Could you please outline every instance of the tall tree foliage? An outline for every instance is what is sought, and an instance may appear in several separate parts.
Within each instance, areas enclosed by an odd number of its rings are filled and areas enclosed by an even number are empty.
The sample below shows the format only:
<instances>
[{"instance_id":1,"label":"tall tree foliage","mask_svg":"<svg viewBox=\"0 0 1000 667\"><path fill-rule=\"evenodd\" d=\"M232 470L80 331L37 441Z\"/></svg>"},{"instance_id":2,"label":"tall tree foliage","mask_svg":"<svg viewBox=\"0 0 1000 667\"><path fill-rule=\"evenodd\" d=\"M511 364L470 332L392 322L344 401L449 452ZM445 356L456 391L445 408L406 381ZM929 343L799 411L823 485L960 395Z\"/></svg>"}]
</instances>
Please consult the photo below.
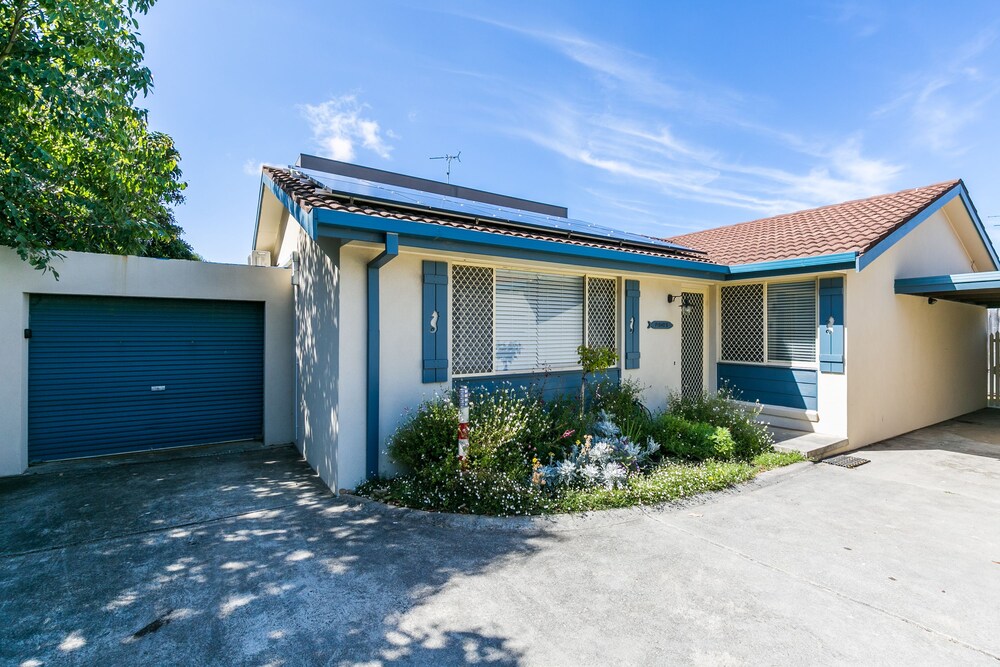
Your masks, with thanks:
<instances>
[{"instance_id":1,"label":"tall tree foliage","mask_svg":"<svg viewBox=\"0 0 1000 667\"><path fill-rule=\"evenodd\" d=\"M14 247L22 259L43 270L60 250L196 258L173 219L172 207L183 201L179 155L170 136L148 130L146 110L136 107L136 99L151 92L152 73L142 65L144 46L139 40L137 16L147 13L153 0L0 0L0 244Z\"/></svg>"}]
</instances>

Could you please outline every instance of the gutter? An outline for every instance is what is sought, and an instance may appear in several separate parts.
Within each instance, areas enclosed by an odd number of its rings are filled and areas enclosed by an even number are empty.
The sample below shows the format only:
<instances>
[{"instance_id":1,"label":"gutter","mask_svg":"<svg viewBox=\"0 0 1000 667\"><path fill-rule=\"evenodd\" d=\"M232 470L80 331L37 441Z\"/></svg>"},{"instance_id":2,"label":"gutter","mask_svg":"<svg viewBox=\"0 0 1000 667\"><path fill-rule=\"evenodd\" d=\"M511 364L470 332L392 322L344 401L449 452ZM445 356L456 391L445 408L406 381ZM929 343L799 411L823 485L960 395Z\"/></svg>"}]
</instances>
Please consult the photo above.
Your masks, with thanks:
<instances>
[{"instance_id":1,"label":"gutter","mask_svg":"<svg viewBox=\"0 0 1000 667\"><path fill-rule=\"evenodd\" d=\"M366 475L369 480L378 476L379 470L380 375L380 269L399 255L399 242L398 235L394 233L386 233L384 240L384 251L367 264L367 306L366 389Z\"/></svg>"},{"instance_id":2,"label":"gutter","mask_svg":"<svg viewBox=\"0 0 1000 667\"><path fill-rule=\"evenodd\" d=\"M857 252L846 252L833 254L754 263L728 266L728 273L725 280L740 280L823 271L827 271L856 268L858 257Z\"/></svg>"}]
</instances>

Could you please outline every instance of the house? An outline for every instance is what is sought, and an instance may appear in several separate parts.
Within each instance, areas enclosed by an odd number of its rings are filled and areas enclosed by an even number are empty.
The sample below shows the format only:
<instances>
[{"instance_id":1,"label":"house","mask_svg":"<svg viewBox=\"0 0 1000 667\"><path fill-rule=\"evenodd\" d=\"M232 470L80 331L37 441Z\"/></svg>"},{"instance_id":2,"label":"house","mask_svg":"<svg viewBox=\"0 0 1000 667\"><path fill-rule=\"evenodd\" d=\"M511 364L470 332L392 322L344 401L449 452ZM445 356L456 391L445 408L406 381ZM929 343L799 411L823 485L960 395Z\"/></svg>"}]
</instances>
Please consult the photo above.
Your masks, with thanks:
<instances>
[{"instance_id":1,"label":"house","mask_svg":"<svg viewBox=\"0 0 1000 667\"><path fill-rule=\"evenodd\" d=\"M297 426L294 439L306 458L332 488L351 487L368 476L393 470L383 447L404 414L425 398L458 385L537 384L548 392L578 386L577 345L610 345L622 359L610 375L642 384L649 407L662 408L668 390L695 392L731 385L748 401L760 401L765 419L777 426L833 436L851 449L985 407L986 305L1000 304L1000 261L960 180L680 236L664 241L570 219L560 207L303 155L293 169L264 167L254 245L275 267L291 267L294 292Z\"/></svg>"}]
</instances>

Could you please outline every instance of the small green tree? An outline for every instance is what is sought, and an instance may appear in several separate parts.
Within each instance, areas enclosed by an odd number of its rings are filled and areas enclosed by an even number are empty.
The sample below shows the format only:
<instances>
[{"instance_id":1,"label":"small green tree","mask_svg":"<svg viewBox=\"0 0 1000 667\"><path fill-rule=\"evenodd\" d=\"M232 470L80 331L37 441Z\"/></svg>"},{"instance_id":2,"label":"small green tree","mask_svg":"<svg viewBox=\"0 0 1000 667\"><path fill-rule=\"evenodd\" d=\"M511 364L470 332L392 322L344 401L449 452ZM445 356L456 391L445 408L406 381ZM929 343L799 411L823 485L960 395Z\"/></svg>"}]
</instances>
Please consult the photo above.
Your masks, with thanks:
<instances>
[{"instance_id":1,"label":"small green tree","mask_svg":"<svg viewBox=\"0 0 1000 667\"><path fill-rule=\"evenodd\" d=\"M151 92L152 74L142 64L144 47L139 40L137 16L147 13L153 0L0 0L0 244L14 248L22 259L43 271L60 249L192 259L198 258L180 236L181 230L173 221L171 207L184 200L178 153L169 135L149 131L146 111L135 106L136 99Z\"/></svg>"},{"instance_id":2,"label":"small green tree","mask_svg":"<svg viewBox=\"0 0 1000 667\"><path fill-rule=\"evenodd\" d=\"M582 345L577 348L579 362L583 369L583 375L581 380L580 401L580 414L582 419L585 413L587 376L606 369L618 362L618 355L613 349L605 347L591 347Z\"/></svg>"}]
</instances>

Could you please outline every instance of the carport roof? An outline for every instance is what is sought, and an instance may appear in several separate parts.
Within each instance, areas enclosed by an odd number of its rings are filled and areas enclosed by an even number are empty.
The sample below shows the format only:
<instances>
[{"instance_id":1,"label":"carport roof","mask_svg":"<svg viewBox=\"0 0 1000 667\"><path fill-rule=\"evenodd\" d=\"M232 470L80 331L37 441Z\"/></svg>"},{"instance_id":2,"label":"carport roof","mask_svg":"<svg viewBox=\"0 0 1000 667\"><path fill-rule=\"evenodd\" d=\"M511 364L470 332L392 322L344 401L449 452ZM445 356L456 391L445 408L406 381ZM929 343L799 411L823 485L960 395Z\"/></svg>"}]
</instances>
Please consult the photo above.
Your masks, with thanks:
<instances>
[{"instance_id":1,"label":"carport roof","mask_svg":"<svg viewBox=\"0 0 1000 667\"><path fill-rule=\"evenodd\" d=\"M1000 271L970 273L897 279L895 283L895 293L966 303L993 308L1000 308Z\"/></svg>"}]
</instances>

